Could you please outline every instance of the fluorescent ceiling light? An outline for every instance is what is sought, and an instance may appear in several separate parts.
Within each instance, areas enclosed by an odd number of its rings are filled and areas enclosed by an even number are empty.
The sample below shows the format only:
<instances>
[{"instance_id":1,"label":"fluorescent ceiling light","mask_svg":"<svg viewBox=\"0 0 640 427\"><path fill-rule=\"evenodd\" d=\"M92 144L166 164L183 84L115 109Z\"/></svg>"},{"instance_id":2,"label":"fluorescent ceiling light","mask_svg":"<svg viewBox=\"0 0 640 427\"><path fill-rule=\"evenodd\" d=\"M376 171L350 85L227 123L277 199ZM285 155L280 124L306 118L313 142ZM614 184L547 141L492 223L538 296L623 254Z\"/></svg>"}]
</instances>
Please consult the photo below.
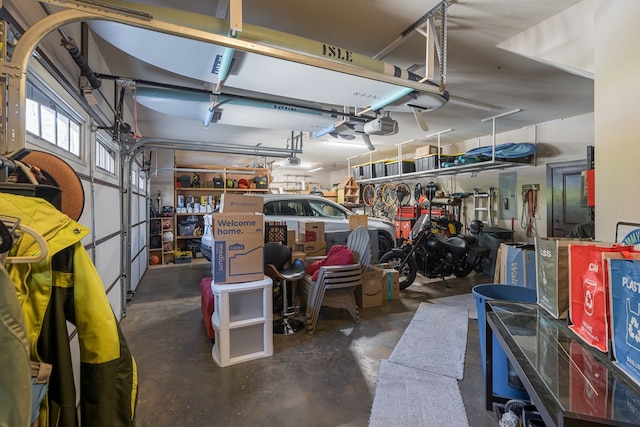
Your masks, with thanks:
<instances>
[{"instance_id":1,"label":"fluorescent ceiling light","mask_svg":"<svg viewBox=\"0 0 640 427\"><path fill-rule=\"evenodd\" d=\"M281 162L277 162L273 165L283 168L287 168L304 169L310 168L314 166L314 164L310 163L301 163L297 165L285 164L287 163Z\"/></svg>"},{"instance_id":2,"label":"fluorescent ceiling light","mask_svg":"<svg viewBox=\"0 0 640 427\"><path fill-rule=\"evenodd\" d=\"M320 171L325 169L322 167L317 167L319 168L315 168L307 171L309 173Z\"/></svg>"},{"instance_id":3,"label":"fluorescent ceiling light","mask_svg":"<svg viewBox=\"0 0 640 427\"><path fill-rule=\"evenodd\" d=\"M360 140L355 141L355 142L336 140L330 140L328 141L324 141L326 144L334 146L339 146L353 148L360 148L365 146L363 142Z\"/></svg>"}]
</instances>

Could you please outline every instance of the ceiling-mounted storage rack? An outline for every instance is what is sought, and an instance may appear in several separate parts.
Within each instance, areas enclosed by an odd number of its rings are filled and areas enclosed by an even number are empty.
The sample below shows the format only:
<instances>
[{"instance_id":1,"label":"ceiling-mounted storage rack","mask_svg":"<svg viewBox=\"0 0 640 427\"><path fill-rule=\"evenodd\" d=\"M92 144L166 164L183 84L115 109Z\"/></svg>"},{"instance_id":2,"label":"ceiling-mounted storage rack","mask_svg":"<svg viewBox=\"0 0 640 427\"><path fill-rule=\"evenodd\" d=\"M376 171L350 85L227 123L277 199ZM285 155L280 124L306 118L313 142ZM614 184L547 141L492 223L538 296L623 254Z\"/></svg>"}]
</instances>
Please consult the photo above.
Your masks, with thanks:
<instances>
[{"instance_id":1,"label":"ceiling-mounted storage rack","mask_svg":"<svg viewBox=\"0 0 640 427\"><path fill-rule=\"evenodd\" d=\"M391 181L405 181L417 179L424 177L455 175L465 173L479 172L492 170L507 169L534 166L536 162L522 163L508 162L496 160L488 160L488 161L465 165L453 166L445 168L440 168L427 171L412 172L406 173L401 173L394 175L357 180L358 183L373 183Z\"/></svg>"},{"instance_id":2,"label":"ceiling-mounted storage rack","mask_svg":"<svg viewBox=\"0 0 640 427\"><path fill-rule=\"evenodd\" d=\"M496 158L496 119L502 118L523 111L520 109L516 109L480 120L483 122L488 121L492 121L492 143L491 158L485 161L481 161L468 164L455 165L446 167L440 167L441 162L441 158L447 156L442 154L441 135L453 131L453 129L449 129L429 135L425 138L437 137L437 153L435 156L436 167L429 170L411 172L403 172L403 167L397 167L398 173L391 175L379 176L362 179L355 177L358 183L373 183L391 181L405 181L418 179L424 177L442 176L496 170L519 168L536 165L536 154L513 161L500 160ZM410 140L397 144L397 160L398 164L407 160L406 155L402 150L403 145L417 142L414 140ZM359 156L355 156L347 159L349 172L352 172L351 161ZM373 160L372 153L367 153L370 159L370 163L377 163Z\"/></svg>"}]
</instances>

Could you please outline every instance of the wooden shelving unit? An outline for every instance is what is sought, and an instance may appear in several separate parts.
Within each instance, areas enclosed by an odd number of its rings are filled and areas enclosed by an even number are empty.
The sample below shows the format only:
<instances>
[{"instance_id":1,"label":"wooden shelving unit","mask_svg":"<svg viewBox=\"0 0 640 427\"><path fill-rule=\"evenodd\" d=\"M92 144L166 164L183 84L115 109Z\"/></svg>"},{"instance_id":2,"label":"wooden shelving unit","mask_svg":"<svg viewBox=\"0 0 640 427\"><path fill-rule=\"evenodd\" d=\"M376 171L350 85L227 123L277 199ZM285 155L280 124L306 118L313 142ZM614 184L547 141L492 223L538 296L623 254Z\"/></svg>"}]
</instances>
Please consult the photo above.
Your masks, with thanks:
<instances>
[{"instance_id":1,"label":"wooden shelving unit","mask_svg":"<svg viewBox=\"0 0 640 427\"><path fill-rule=\"evenodd\" d=\"M353 177L345 177L336 188L337 198L337 202L341 204L354 204L359 202L360 196L360 188L358 184Z\"/></svg>"},{"instance_id":2,"label":"wooden shelving unit","mask_svg":"<svg viewBox=\"0 0 640 427\"><path fill-rule=\"evenodd\" d=\"M219 204L221 195L225 193L252 194L265 194L269 192L269 186L271 182L270 170L266 168L252 168L213 166L186 166L176 165L175 180L175 204L174 211L176 234L174 241L174 248L178 250L190 250L196 252L204 225L203 216L213 211ZM192 184L194 180L194 173L199 176L199 187L187 186L178 185L181 175L189 175ZM239 182L246 181L250 188L239 188ZM183 172L181 170L196 170L199 172ZM197 221L186 221L189 217L197 219ZM222 186L214 187L214 178L217 183Z\"/></svg>"}]
</instances>

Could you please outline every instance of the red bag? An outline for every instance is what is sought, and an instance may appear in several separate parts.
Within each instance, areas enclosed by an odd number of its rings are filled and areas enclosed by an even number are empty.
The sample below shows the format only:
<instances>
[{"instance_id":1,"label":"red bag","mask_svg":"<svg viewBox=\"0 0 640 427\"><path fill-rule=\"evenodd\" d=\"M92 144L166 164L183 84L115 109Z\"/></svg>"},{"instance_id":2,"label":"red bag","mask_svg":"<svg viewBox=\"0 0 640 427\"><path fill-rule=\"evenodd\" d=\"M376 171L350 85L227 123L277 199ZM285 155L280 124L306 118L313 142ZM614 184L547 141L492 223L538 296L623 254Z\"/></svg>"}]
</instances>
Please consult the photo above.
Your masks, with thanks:
<instances>
[{"instance_id":1,"label":"red bag","mask_svg":"<svg viewBox=\"0 0 640 427\"><path fill-rule=\"evenodd\" d=\"M608 352L608 343L610 335L609 280L606 268L605 254L615 252L633 252L635 247L614 245L610 246L598 245L569 245L569 308L570 328L582 339L588 344L603 352Z\"/></svg>"},{"instance_id":2,"label":"red bag","mask_svg":"<svg viewBox=\"0 0 640 427\"><path fill-rule=\"evenodd\" d=\"M341 245L333 245L330 249L326 257L307 266L307 274L312 275L312 281L316 281L318 276L320 267L324 266L347 265L354 264L355 262L352 252L347 246Z\"/></svg>"}]
</instances>

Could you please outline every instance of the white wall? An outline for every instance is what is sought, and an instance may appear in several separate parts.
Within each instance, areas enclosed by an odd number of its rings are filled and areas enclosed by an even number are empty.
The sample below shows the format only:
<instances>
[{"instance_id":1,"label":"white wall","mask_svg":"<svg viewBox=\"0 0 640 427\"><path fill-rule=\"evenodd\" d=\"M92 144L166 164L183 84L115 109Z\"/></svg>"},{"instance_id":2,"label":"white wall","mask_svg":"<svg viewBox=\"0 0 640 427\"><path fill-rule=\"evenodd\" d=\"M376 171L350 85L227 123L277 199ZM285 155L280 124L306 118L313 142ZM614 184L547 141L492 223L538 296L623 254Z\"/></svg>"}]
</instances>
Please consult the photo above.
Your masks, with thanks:
<instances>
[{"instance_id":1,"label":"white wall","mask_svg":"<svg viewBox=\"0 0 640 427\"><path fill-rule=\"evenodd\" d=\"M496 135L496 143L513 142L536 142L539 148L536 160L536 166L513 169L504 172L517 172L518 206L518 216L515 220L515 240L520 241L534 241L526 236L526 231L520 225L522 217L522 196L520 191L523 184L540 184L540 190L538 196L538 215L534 222L535 236L547 236L547 185L546 180L547 164L586 159L586 146L594 144L593 127L593 114L586 114L551 123L504 133ZM486 191L491 186L498 187L500 170L476 173L475 175L465 174L457 177L457 183L460 191L471 191L476 187ZM498 226L511 228L511 220L498 220ZM490 137L480 143L480 145L490 145ZM471 206L467 211L467 220L472 217Z\"/></svg>"},{"instance_id":2,"label":"white wall","mask_svg":"<svg viewBox=\"0 0 640 427\"><path fill-rule=\"evenodd\" d=\"M517 172L517 189L520 190L523 184L540 184L537 218L534 227L538 236L546 236L547 229L546 188L546 164L586 159L586 147L594 144L594 115L591 113L537 126L496 134L496 144L508 142L535 142L539 149L535 166L529 166L503 171L488 171L473 173L462 173L455 176L427 176L406 182L412 190L417 182L424 184L433 181L446 192L472 192L475 187L481 192L488 191L490 187L498 188L500 172ZM478 146L491 145L493 137L487 136L462 142L446 148L447 152L463 152ZM534 241L526 236L526 231L520 226L522 213L522 195L518 193L518 218L514 218L515 239L519 241ZM465 225L473 218L472 201L468 197L465 204L466 212L462 221ZM331 172L330 182L338 182L350 172L345 170ZM511 229L511 220L498 220L495 225ZM494 218L498 217L496 200Z\"/></svg>"},{"instance_id":3,"label":"white wall","mask_svg":"<svg viewBox=\"0 0 640 427\"><path fill-rule=\"evenodd\" d=\"M640 222L640 202L637 185L638 158L640 160L640 126L638 101L640 97L640 81L638 77L640 66L640 55L635 45L640 38L640 28L636 22L640 12L640 2L633 0L619 0L613 1L597 0L595 10L595 31L598 36L595 43L595 111L596 239L606 241L614 241L617 221Z\"/></svg>"}]
</instances>

